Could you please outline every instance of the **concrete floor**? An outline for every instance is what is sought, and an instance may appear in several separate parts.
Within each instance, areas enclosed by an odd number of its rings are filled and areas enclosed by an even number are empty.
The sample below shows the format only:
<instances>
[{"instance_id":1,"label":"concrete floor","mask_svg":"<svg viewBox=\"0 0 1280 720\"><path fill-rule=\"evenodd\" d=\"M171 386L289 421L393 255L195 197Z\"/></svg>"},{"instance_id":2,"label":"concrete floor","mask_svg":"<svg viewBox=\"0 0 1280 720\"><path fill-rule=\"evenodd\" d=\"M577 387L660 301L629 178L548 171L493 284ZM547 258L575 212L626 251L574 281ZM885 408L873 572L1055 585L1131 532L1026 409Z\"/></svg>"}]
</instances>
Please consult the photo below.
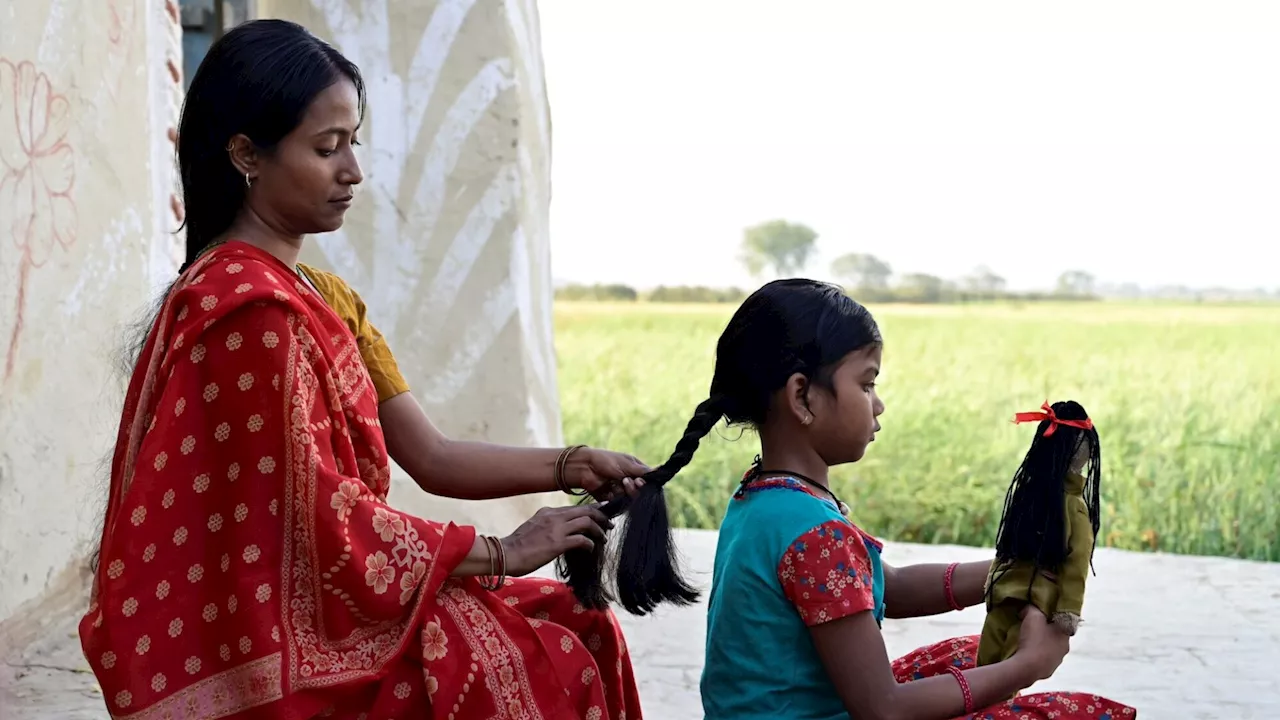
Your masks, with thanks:
<instances>
[{"instance_id":1,"label":"concrete floor","mask_svg":"<svg viewBox=\"0 0 1280 720\"><path fill-rule=\"evenodd\" d=\"M1057 675L1034 690L1077 690L1104 695L1137 707L1143 720L1206 718L1280 718L1280 565L1100 550L1096 556L1097 577L1090 579L1086 624ZM0 669L0 720L55 718L62 720L101 720L107 717L100 693L80 653L75 631L80 601L73 595L51 598L39 626L24 629L24 650L14 651ZM702 662L705 607L661 611L644 620L620 614L635 659L646 715L651 720L701 719L698 685ZM885 637L892 655L945 638L979 632L983 618L981 608L929 619L885 622ZM894 564L984 559L990 553L970 548L889 544L885 560ZM714 532L688 531L679 533L678 544L704 585L709 582L715 543Z\"/></svg>"},{"instance_id":2,"label":"concrete floor","mask_svg":"<svg viewBox=\"0 0 1280 720\"><path fill-rule=\"evenodd\" d=\"M1100 549L1095 556L1097 575L1089 580L1085 625L1073 641L1072 651L1054 677L1031 690L1079 691L1103 695L1137 708L1142 720L1280 718L1280 565L1217 559L1131 553ZM620 614L635 659L647 718L701 718L698 688L705 634L704 607L659 611L654 617L641 619ZM984 617L981 607L927 619L885 621L884 634L891 657L945 638L980 633ZM972 548L888 543L885 561L895 565L988 559L991 552ZM703 585L709 587L716 535L707 531L684 531L677 540L690 568L700 574Z\"/></svg>"}]
</instances>

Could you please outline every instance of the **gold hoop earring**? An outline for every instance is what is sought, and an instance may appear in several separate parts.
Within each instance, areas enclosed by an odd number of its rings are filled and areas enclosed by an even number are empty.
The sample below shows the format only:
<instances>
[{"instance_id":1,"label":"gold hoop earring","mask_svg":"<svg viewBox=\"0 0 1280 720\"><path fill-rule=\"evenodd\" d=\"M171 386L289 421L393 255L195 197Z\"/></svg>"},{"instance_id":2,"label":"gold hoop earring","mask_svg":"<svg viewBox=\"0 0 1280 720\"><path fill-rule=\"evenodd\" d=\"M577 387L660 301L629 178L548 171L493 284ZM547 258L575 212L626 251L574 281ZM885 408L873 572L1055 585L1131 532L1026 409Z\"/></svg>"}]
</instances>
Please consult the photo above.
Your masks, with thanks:
<instances>
[{"instance_id":1,"label":"gold hoop earring","mask_svg":"<svg viewBox=\"0 0 1280 720\"><path fill-rule=\"evenodd\" d=\"M252 187L252 179L249 173L245 173L245 178L246 186L250 188Z\"/></svg>"}]
</instances>

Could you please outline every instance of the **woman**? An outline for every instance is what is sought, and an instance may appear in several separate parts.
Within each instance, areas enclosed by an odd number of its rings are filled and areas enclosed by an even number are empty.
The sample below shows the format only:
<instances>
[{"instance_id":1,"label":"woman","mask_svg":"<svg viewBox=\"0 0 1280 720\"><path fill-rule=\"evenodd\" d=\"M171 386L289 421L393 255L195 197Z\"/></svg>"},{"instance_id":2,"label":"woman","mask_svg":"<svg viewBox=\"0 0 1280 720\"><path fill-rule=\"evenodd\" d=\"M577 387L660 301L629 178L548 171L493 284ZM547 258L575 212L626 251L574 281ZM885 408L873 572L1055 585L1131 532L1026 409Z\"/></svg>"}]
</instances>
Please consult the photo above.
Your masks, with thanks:
<instances>
[{"instance_id":1,"label":"woman","mask_svg":"<svg viewBox=\"0 0 1280 720\"><path fill-rule=\"evenodd\" d=\"M362 176L354 154L364 101L360 72L348 59L295 24L271 20L243 24L215 43L195 75L183 110L178 149L187 213L187 264L164 298L132 375L113 459L110 494L92 602L80 626L82 645L114 717L567 718L639 718L640 708L623 638L611 613L581 608L560 582L508 579L532 572L571 548L591 549L611 524L594 506L543 509L506 539L480 537L473 528L412 518L385 505L392 457L431 491L470 498L578 488L603 496L634 488L645 466L629 456L588 449L530 450L448 441L434 428L407 390L383 339L365 319L359 298L334 276L301 269L296 260L305 235L338 229Z\"/></svg>"}]
</instances>

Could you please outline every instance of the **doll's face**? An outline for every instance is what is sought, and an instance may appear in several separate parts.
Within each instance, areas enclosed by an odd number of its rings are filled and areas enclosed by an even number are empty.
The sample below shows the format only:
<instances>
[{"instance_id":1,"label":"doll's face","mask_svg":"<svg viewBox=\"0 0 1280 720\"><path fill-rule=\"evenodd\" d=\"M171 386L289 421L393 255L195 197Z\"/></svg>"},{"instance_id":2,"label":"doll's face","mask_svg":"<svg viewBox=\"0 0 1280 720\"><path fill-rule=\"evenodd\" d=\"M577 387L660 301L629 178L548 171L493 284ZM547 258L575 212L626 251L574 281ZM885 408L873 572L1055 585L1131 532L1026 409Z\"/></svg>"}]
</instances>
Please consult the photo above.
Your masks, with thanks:
<instances>
[{"instance_id":1,"label":"doll's face","mask_svg":"<svg viewBox=\"0 0 1280 720\"><path fill-rule=\"evenodd\" d=\"M1092 451L1092 439L1086 432L1080 432L1076 451L1070 465L1070 471L1078 473L1082 472L1091 457Z\"/></svg>"}]
</instances>

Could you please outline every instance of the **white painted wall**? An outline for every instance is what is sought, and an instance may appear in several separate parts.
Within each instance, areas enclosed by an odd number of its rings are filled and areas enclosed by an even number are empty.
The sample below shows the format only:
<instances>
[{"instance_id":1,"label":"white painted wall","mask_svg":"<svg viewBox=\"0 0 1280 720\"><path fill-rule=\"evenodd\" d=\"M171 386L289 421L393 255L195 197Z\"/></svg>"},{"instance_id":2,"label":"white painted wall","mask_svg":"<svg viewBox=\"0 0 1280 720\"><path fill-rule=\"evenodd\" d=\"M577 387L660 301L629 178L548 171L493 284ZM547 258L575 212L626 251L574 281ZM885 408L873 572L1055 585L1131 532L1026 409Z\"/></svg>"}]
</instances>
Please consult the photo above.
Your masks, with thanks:
<instances>
[{"instance_id":1,"label":"white painted wall","mask_svg":"<svg viewBox=\"0 0 1280 720\"><path fill-rule=\"evenodd\" d=\"M0 0L0 424L0 631L23 602L38 603L62 573L64 593L96 540L124 381L111 366L126 324L143 316L152 297L171 281L182 255L172 140L181 101L181 31L164 0ZM561 442L552 334L548 236L550 125L541 68L536 9L531 0L257 0L259 16L291 17L334 41L362 67L370 86L363 158L367 179L343 232L321 239L307 259L340 272L362 293L433 419L453 437L546 445ZM478 525L490 532L511 528L552 496L477 503L430 498L399 474L391 501L423 516ZM34 166L52 189L32 203L11 192ZM50 118L45 135L10 126L16 102L20 117Z\"/></svg>"},{"instance_id":2,"label":"white painted wall","mask_svg":"<svg viewBox=\"0 0 1280 720\"><path fill-rule=\"evenodd\" d=\"M125 379L115 373L111 360L122 343L121 327L142 315L152 289L176 271L181 239L172 234L180 222L169 205L176 180L167 130L175 125L180 86L166 69L170 59L180 65L178 28L160 0L0 0L0 622L25 602L39 598L62 571L81 562L92 543L105 502L107 470Z\"/></svg>"},{"instance_id":3,"label":"white painted wall","mask_svg":"<svg viewBox=\"0 0 1280 720\"><path fill-rule=\"evenodd\" d=\"M368 87L368 112L361 135L361 159L366 177L343 231L319 238L319 247L307 257L338 272L362 294L374 322L386 334L408 380L434 421L453 437L517 444L557 445L561 440L552 328L548 225L550 154L550 121L543 76L536 5L530 0L258 0L259 14L296 20L332 42L360 67ZM399 474L391 501L419 514L500 529L513 527L551 496L482 503L430 499Z\"/></svg>"}]
</instances>

